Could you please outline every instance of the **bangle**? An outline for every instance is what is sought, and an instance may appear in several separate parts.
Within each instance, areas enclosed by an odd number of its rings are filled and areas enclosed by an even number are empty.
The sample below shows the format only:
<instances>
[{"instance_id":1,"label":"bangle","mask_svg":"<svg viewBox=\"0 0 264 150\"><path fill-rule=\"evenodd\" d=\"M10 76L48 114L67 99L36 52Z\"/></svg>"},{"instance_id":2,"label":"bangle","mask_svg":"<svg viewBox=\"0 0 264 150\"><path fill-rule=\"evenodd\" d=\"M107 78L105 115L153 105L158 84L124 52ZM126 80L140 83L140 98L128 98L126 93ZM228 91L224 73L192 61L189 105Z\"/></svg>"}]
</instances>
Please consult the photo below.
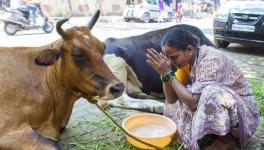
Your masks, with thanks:
<instances>
[{"instance_id":1,"label":"bangle","mask_svg":"<svg viewBox=\"0 0 264 150\"><path fill-rule=\"evenodd\" d=\"M163 76L161 76L161 80L164 82L168 82L172 80L175 76L174 72L172 71L171 71L167 73Z\"/></svg>"}]
</instances>

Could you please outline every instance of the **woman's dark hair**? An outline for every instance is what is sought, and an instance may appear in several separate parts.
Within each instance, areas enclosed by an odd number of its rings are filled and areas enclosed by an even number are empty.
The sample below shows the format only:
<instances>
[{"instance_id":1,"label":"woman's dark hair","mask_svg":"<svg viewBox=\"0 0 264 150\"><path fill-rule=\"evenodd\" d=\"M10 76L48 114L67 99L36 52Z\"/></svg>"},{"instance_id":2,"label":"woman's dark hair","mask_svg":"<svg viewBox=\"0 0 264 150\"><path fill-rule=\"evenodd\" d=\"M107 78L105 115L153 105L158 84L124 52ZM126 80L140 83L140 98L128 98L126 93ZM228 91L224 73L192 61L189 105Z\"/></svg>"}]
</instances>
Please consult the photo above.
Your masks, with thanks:
<instances>
[{"instance_id":1,"label":"woman's dark hair","mask_svg":"<svg viewBox=\"0 0 264 150\"><path fill-rule=\"evenodd\" d=\"M161 46L165 46L165 45L173 48L177 48L177 49L185 51L188 45L192 45L195 49L197 49L199 42L197 38L191 33L187 31L180 29L172 29L172 30L166 33L164 37L163 37L161 42Z\"/></svg>"}]
</instances>

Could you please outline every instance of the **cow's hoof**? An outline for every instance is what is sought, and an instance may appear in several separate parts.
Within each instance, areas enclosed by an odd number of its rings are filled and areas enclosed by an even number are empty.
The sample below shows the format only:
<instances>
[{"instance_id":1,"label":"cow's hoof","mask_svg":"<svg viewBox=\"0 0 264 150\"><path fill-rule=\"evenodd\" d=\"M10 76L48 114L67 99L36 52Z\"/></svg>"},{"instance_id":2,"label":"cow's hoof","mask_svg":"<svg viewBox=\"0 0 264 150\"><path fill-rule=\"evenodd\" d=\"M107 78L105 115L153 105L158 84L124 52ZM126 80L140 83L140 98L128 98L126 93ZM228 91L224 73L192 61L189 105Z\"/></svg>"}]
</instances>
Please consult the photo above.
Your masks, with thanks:
<instances>
[{"instance_id":1,"label":"cow's hoof","mask_svg":"<svg viewBox=\"0 0 264 150\"><path fill-rule=\"evenodd\" d=\"M148 99L148 95L147 95L144 93L140 93L134 98L139 99Z\"/></svg>"},{"instance_id":2,"label":"cow's hoof","mask_svg":"<svg viewBox=\"0 0 264 150\"><path fill-rule=\"evenodd\" d=\"M62 127L59 132L60 134L64 132L66 128L67 127Z\"/></svg>"},{"instance_id":3,"label":"cow's hoof","mask_svg":"<svg viewBox=\"0 0 264 150\"><path fill-rule=\"evenodd\" d=\"M107 101L99 100L98 103L99 106L104 110L108 109L109 107L109 105Z\"/></svg>"}]
</instances>

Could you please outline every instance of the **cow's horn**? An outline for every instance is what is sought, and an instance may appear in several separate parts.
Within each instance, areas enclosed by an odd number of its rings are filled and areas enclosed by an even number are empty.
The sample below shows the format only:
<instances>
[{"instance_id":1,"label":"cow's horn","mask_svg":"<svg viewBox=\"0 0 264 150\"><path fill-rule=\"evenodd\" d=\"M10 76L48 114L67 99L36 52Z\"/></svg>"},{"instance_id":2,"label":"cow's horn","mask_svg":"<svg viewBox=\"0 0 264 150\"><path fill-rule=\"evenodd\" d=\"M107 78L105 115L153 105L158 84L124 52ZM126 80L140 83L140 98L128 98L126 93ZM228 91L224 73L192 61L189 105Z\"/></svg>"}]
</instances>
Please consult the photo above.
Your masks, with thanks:
<instances>
[{"instance_id":1,"label":"cow's horn","mask_svg":"<svg viewBox=\"0 0 264 150\"><path fill-rule=\"evenodd\" d=\"M100 14L100 10L97 10L96 12L92 17L90 21L89 21L87 26L88 26L91 31L93 27L94 26L98 19Z\"/></svg>"},{"instance_id":2,"label":"cow's horn","mask_svg":"<svg viewBox=\"0 0 264 150\"><path fill-rule=\"evenodd\" d=\"M61 28L62 24L63 24L69 20L68 18L60 20L59 20L56 25L56 29L59 35L63 36L61 37L66 37L66 32Z\"/></svg>"}]
</instances>

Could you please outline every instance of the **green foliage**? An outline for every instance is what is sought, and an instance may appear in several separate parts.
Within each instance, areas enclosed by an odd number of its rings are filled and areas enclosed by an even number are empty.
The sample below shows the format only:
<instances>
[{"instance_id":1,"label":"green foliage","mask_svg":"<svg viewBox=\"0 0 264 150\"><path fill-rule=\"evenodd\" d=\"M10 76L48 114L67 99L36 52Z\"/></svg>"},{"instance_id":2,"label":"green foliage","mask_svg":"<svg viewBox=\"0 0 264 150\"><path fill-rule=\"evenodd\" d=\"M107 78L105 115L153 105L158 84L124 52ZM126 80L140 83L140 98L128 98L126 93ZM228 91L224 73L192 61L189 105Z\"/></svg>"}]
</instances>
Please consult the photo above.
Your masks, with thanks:
<instances>
[{"instance_id":1,"label":"green foliage","mask_svg":"<svg viewBox=\"0 0 264 150\"><path fill-rule=\"evenodd\" d=\"M96 128L101 131L102 134L98 134L98 130L97 132L89 133L91 135L89 139L81 140L77 142L68 143L76 148L76 149L81 150L113 150L139 150L128 143L125 136L123 132L108 119L102 116L101 120L90 120L83 118L79 120L81 123L85 123L89 126L91 127L92 126ZM179 150L183 149L181 145L172 142L169 146L164 149L165 150Z\"/></svg>"},{"instance_id":2,"label":"green foliage","mask_svg":"<svg viewBox=\"0 0 264 150\"><path fill-rule=\"evenodd\" d=\"M250 78L249 81L249 83L254 95L256 98L257 104L259 108L260 112L260 115L263 116L264 116L264 81L258 79Z\"/></svg>"}]
</instances>

